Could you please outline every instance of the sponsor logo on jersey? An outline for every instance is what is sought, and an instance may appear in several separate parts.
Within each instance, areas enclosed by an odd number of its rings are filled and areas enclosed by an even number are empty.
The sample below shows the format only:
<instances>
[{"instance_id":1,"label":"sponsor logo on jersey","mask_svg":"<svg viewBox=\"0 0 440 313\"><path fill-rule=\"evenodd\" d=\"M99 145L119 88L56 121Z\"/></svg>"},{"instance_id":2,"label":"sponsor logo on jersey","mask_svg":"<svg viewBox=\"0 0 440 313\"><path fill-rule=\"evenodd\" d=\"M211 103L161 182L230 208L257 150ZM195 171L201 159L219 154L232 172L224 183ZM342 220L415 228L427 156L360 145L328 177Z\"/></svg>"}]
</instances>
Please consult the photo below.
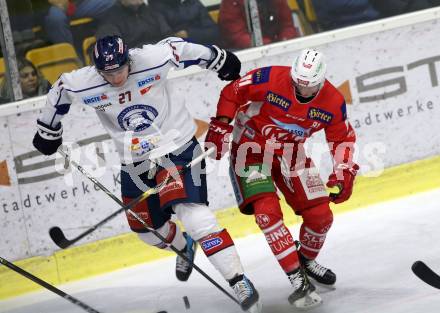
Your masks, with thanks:
<instances>
[{"instance_id":1,"label":"sponsor logo on jersey","mask_svg":"<svg viewBox=\"0 0 440 313\"><path fill-rule=\"evenodd\" d=\"M108 97L107 95L103 93L103 94L96 95L85 97L83 99L84 104L91 104L106 100L108 99Z\"/></svg>"},{"instance_id":2,"label":"sponsor logo on jersey","mask_svg":"<svg viewBox=\"0 0 440 313\"><path fill-rule=\"evenodd\" d=\"M132 138L131 147L130 145L130 150L134 152L139 156L140 156L150 151L155 148L157 143L159 142L160 138L159 136L151 136L153 137L144 138L140 138L136 137Z\"/></svg>"},{"instance_id":3,"label":"sponsor logo on jersey","mask_svg":"<svg viewBox=\"0 0 440 313\"><path fill-rule=\"evenodd\" d=\"M260 69L253 73L252 79L252 83L255 84L259 84L268 82L269 80L270 75L271 67L263 67L265 68L260 68Z\"/></svg>"},{"instance_id":4,"label":"sponsor logo on jersey","mask_svg":"<svg viewBox=\"0 0 440 313\"><path fill-rule=\"evenodd\" d=\"M280 108L285 111L286 111L290 108L291 104L291 101L281 96L270 91L269 91L266 96L266 101Z\"/></svg>"},{"instance_id":5,"label":"sponsor logo on jersey","mask_svg":"<svg viewBox=\"0 0 440 313\"><path fill-rule=\"evenodd\" d=\"M142 104L138 104L126 108L120 112L117 118L120 127L124 130L131 130L135 132L139 132L144 130L151 126L154 120L158 115L158 111L154 107L147 105Z\"/></svg>"},{"instance_id":6,"label":"sponsor logo on jersey","mask_svg":"<svg viewBox=\"0 0 440 313\"><path fill-rule=\"evenodd\" d=\"M310 129L307 129L296 124L290 124L284 123L275 119L271 117L271 119L276 125L271 124L264 126L262 130L262 134L267 138L272 139L283 141L291 141L297 139L296 137L303 139L310 136Z\"/></svg>"},{"instance_id":7,"label":"sponsor logo on jersey","mask_svg":"<svg viewBox=\"0 0 440 313\"><path fill-rule=\"evenodd\" d=\"M219 246L223 243L223 240L219 237L215 237L204 241L202 241L201 246L202 244L202 248L204 251L208 251L213 249Z\"/></svg>"},{"instance_id":8,"label":"sponsor logo on jersey","mask_svg":"<svg viewBox=\"0 0 440 313\"><path fill-rule=\"evenodd\" d=\"M302 117L296 116L286 113L286 117L287 117L294 120L301 121L305 121L306 119Z\"/></svg>"},{"instance_id":9,"label":"sponsor logo on jersey","mask_svg":"<svg viewBox=\"0 0 440 313\"><path fill-rule=\"evenodd\" d=\"M137 81L137 84L139 88L141 88L157 80L160 80L161 78L162 77L158 74L154 74L156 75L151 75L146 77L142 79Z\"/></svg>"},{"instance_id":10,"label":"sponsor logo on jersey","mask_svg":"<svg viewBox=\"0 0 440 313\"><path fill-rule=\"evenodd\" d=\"M106 107L108 107L112 105L112 103L105 103L107 104L103 104L95 106L93 108L100 111L104 112Z\"/></svg>"},{"instance_id":11,"label":"sponsor logo on jersey","mask_svg":"<svg viewBox=\"0 0 440 313\"><path fill-rule=\"evenodd\" d=\"M152 86L148 86L146 87L145 87L139 90L139 91L142 96L149 92L149 90L150 90Z\"/></svg>"},{"instance_id":12,"label":"sponsor logo on jersey","mask_svg":"<svg viewBox=\"0 0 440 313\"><path fill-rule=\"evenodd\" d=\"M326 111L318 108L311 107L308 111L308 118L310 119L317 120L324 123L328 124L332 121L333 117L334 117L332 113Z\"/></svg>"}]
</instances>

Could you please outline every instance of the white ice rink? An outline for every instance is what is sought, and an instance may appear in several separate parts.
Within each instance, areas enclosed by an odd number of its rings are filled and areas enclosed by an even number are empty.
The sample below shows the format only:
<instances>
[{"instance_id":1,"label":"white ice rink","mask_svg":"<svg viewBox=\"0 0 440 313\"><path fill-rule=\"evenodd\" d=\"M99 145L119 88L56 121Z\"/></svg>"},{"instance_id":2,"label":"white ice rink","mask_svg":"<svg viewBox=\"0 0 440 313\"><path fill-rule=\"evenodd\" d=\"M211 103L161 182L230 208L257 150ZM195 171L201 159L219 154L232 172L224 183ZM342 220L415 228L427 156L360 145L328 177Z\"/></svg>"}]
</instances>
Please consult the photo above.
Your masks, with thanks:
<instances>
[{"instance_id":1,"label":"white ice rink","mask_svg":"<svg viewBox=\"0 0 440 313\"><path fill-rule=\"evenodd\" d=\"M307 312L335 313L440 313L440 291L428 286L413 275L410 269L413 262L422 259L436 271L440 273L440 189L409 197L372 206L344 214L336 215L334 224L322 253L318 259L321 264L331 267L337 275L336 290L320 293L324 301L322 306ZM178 282L174 275L174 258L168 258L160 261L132 267L78 282L57 286L103 313L133 313L166 311L170 313L185 312L192 313L241 312L240 308L215 288L195 271L187 283ZM291 290L288 280L274 259L262 235L258 234L236 241L246 272L259 290L263 304L263 313L285 313L296 311L288 303L287 298ZM79 313L84 311L47 290L37 292L0 302L0 313ZM230 292L227 285L213 269L199 250L195 261ZM182 296L188 296L191 306L189 310L185 309ZM298 227L293 227L292 231L297 237Z\"/></svg>"}]
</instances>

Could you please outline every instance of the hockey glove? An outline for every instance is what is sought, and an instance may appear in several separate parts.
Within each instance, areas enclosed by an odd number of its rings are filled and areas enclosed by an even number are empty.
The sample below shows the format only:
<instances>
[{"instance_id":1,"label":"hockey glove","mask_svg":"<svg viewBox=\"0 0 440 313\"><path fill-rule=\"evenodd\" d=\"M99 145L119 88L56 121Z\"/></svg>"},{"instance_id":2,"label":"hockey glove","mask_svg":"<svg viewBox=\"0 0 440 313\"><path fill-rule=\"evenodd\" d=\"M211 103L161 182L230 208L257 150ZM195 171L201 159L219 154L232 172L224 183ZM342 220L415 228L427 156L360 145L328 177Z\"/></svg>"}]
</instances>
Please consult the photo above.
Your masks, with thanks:
<instances>
[{"instance_id":1,"label":"hockey glove","mask_svg":"<svg viewBox=\"0 0 440 313\"><path fill-rule=\"evenodd\" d=\"M62 143L62 136L63 128L60 122L55 128L53 128L38 120L37 121L37 131L34 137L33 142L34 147L44 155L50 155L56 152L58 148Z\"/></svg>"},{"instance_id":2,"label":"hockey glove","mask_svg":"<svg viewBox=\"0 0 440 313\"><path fill-rule=\"evenodd\" d=\"M220 160L223 156L229 149L229 145L231 133L233 129L233 126L221 121L214 117L212 117L210 122L209 127L205 140L205 149L209 148L208 145L215 145L216 149L216 154L211 154L210 157L215 159Z\"/></svg>"},{"instance_id":3,"label":"hockey glove","mask_svg":"<svg viewBox=\"0 0 440 313\"><path fill-rule=\"evenodd\" d=\"M329 179L327 183L327 187L331 188L336 186L340 189L338 193L330 193L330 201L336 203L341 203L349 199L352 193L353 185L355 177L360 167L356 164L354 162L352 168L346 164L342 163L336 166L333 172L329 177Z\"/></svg>"},{"instance_id":4,"label":"hockey glove","mask_svg":"<svg viewBox=\"0 0 440 313\"><path fill-rule=\"evenodd\" d=\"M220 48L214 45L213 44L212 49L214 54L214 58L209 62L207 68L214 71L218 73L218 76L221 80L230 81L240 78L241 63L237 56L231 52Z\"/></svg>"}]
</instances>

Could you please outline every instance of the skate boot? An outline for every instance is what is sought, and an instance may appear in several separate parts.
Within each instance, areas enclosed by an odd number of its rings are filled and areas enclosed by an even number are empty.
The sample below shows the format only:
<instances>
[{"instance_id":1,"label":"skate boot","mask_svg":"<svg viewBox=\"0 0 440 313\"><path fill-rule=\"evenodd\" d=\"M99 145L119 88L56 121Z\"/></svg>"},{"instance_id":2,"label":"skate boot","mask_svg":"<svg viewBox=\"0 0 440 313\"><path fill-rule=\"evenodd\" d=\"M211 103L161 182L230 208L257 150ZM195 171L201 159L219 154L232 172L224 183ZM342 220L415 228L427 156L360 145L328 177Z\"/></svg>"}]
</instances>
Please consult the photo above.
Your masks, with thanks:
<instances>
[{"instance_id":1,"label":"skate boot","mask_svg":"<svg viewBox=\"0 0 440 313\"><path fill-rule=\"evenodd\" d=\"M300 267L287 275L294 289L294 291L288 298L289 303L294 306L298 309L307 309L315 307L321 304L322 300L320 296L315 292L315 287L309 280L303 269Z\"/></svg>"},{"instance_id":2,"label":"skate boot","mask_svg":"<svg viewBox=\"0 0 440 313\"><path fill-rule=\"evenodd\" d=\"M319 283L327 286L331 286L335 284L336 280L336 275L329 269L321 265L314 260L310 260L305 257L300 253L299 254L301 264L305 270L307 275L314 280Z\"/></svg>"},{"instance_id":3,"label":"skate boot","mask_svg":"<svg viewBox=\"0 0 440 313\"><path fill-rule=\"evenodd\" d=\"M196 247L196 243L185 231L183 234L186 239L186 246L182 253L191 261L189 262L178 255L176 259L176 276L178 280L182 281L186 281L188 280L193 268L193 263L195 255Z\"/></svg>"},{"instance_id":4,"label":"skate boot","mask_svg":"<svg viewBox=\"0 0 440 313\"><path fill-rule=\"evenodd\" d=\"M235 293L242 309L244 311L251 313L261 313L261 304L259 301L259 295L257 291L250 280L243 274L234 277L233 279L229 280L229 285L231 286Z\"/></svg>"}]
</instances>

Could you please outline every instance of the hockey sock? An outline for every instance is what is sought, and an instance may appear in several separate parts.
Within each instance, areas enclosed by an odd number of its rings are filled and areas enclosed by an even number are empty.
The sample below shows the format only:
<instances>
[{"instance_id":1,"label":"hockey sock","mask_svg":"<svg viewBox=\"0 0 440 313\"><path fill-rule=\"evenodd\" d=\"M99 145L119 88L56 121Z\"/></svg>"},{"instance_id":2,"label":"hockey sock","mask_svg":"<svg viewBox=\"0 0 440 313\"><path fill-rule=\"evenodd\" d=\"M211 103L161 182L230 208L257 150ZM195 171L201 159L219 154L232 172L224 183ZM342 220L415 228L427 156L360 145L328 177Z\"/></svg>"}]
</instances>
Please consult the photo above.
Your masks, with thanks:
<instances>
[{"instance_id":1,"label":"hockey sock","mask_svg":"<svg viewBox=\"0 0 440 313\"><path fill-rule=\"evenodd\" d=\"M317 257L326 239L326 235L332 224L333 220L333 215L327 202L314 207L307 209L302 212L303 222L300 231L301 253L303 255L307 258L313 260Z\"/></svg>"},{"instance_id":2,"label":"hockey sock","mask_svg":"<svg viewBox=\"0 0 440 313\"><path fill-rule=\"evenodd\" d=\"M175 223L171 221L167 221L163 226L156 230L159 233L166 239L166 243L163 242L152 233L151 232L143 233L138 233L139 238L148 244L156 247L160 249L163 249L171 251L168 244L172 244L176 248L181 251L186 249L186 240L179 228Z\"/></svg>"},{"instance_id":3,"label":"hockey sock","mask_svg":"<svg viewBox=\"0 0 440 313\"><path fill-rule=\"evenodd\" d=\"M199 243L205 254L213 265L222 275L228 281L235 277L238 274L242 274L243 270L240 259L236 250L234 243L227 230L223 229L222 231L213 233L198 240Z\"/></svg>"},{"instance_id":4,"label":"hockey sock","mask_svg":"<svg viewBox=\"0 0 440 313\"><path fill-rule=\"evenodd\" d=\"M288 273L299 267L299 261L295 243L290 232L284 223L281 208L278 199L273 196L265 197L257 200L253 203L255 218L256 222L264 234L267 241L275 257L285 272Z\"/></svg>"}]
</instances>

